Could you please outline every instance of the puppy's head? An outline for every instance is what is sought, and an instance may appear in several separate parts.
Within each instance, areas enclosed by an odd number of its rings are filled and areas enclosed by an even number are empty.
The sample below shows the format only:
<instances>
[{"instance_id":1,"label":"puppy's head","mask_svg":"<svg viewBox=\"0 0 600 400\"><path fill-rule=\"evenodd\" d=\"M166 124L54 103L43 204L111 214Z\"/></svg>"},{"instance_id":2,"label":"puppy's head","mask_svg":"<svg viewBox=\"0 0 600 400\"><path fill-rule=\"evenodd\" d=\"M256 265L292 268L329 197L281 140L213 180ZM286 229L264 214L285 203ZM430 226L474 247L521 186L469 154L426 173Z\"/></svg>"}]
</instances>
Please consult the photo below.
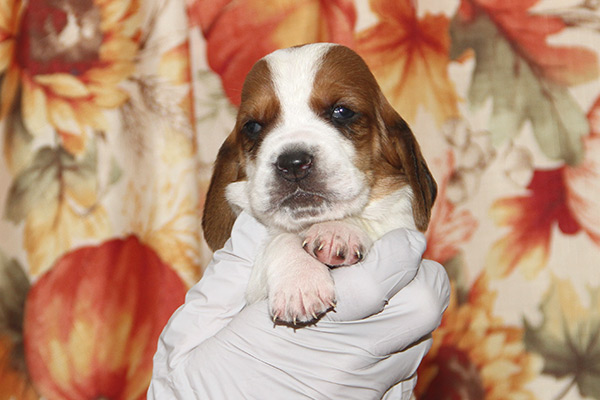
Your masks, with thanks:
<instances>
[{"instance_id":1,"label":"puppy's head","mask_svg":"<svg viewBox=\"0 0 600 400\"><path fill-rule=\"evenodd\" d=\"M220 248L228 237L235 215L226 200L237 210L245 209L264 224L288 231L300 230L314 223L359 214L371 202L404 188L412 209L414 226L422 231L426 229L436 192L436 186L413 135L407 125L388 103L364 61L355 52L343 46L321 43L279 50L258 61L247 76L242 93L242 100L234 129L219 151L204 211L203 226L206 240L213 249Z\"/></svg>"}]
</instances>

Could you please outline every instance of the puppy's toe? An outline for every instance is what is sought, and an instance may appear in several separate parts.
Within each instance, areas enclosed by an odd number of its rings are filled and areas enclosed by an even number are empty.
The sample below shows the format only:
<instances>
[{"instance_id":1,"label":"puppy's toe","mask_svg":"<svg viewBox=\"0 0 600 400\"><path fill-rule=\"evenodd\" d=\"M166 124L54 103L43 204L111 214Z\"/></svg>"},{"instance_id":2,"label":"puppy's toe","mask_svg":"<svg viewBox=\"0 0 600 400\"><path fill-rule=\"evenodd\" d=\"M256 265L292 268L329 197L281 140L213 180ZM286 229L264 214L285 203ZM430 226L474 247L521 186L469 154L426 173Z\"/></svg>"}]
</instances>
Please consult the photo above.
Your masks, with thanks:
<instances>
[{"instance_id":1,"label":"puppy's toe","mask_svg":"<svg viewBox=\"0 0 600 400\"><path fill-rule=\"evenodd\" d=\"M305 232L303 246L307 252L326 265L334 267L354 264L362 260L371 242L367 235L359 228L353 225L340 221L331 221L313 225Z\"/></svg>"}]
</instances>

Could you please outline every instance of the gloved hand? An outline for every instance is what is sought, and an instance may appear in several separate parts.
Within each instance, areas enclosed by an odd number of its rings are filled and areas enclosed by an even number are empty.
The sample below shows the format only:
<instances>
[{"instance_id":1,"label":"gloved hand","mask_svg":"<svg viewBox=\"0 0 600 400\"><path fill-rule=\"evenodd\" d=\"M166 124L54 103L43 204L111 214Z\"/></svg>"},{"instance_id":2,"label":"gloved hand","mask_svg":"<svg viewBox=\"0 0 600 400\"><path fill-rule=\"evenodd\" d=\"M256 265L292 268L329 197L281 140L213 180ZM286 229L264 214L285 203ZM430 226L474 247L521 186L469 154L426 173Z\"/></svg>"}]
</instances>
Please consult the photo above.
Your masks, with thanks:
<instances>
[{"instance_id":1,"label":"gloved hand","mask_svg":"<svg viewBox=\"0 0 600 400\"><path fill-rule=\"evenodd\" d=\"M391 232L376 242L362 263L333 270L337 300L336 312L330 312L315 324L298 329L272 324L266 300L246 306L244 294L254 259L267 237L266 229L246 213L242 213L234 225L231 238L223 249L216 252L202 279L187 294L185 304L174 313L159 340L148 399L340 399L408 399L416 382L415 371L431 344L428 334L437 327L449 298L449 284L444 270L438 263L420 259L426 243L421 233L403 229Z\"/></svg>"}]
</instances>

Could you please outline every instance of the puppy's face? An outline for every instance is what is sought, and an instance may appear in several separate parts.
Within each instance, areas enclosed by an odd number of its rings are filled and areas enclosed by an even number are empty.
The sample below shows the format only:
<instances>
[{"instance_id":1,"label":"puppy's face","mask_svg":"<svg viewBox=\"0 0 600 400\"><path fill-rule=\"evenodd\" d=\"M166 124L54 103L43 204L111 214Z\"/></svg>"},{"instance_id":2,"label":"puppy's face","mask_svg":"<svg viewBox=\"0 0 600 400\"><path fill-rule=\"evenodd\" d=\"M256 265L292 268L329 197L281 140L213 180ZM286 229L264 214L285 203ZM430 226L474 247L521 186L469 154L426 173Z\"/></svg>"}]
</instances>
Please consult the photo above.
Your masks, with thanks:
<instances>
[{"instance_id":1,"label":"puppy's face","mask_svg":"<svg viewBox=\"0 0 600 400\"><path fill-rule=\"evenodd\" d=\"M243 91L235 132L242 149L246 180L230 185L227 196L230 201L250 210L261 222L287 230L297 230L319 221L342 218L361 211L369 200L372 176L373 132L377 126L373 99L378 95L371 90L372 82L363 86L359 80L372 79L356 62L348 62L349 53L342 47L323 44L280 50L257 63L248 76Z\"/></svg>"},{"instance_id":2,"label":"puppy's face","mask_svg":"<svg viewBox=\"0 0 600 400\"><path fill-rule=\"evenodd\" d=\"M300 230L314 223L359 214L369 203L405 188L410 215L411 203L418 229L426 227L436 187L409 128L388 103L364 61L353 51L343 46L328 44L313 44L277 51L257 62L247 77L242 92L242 99L235 126L219 153L206 203L203 224L207 239L213 248L228 236L231 221L222 230L219 221L225 211L220 204L226 196L230 203L247 210L264 224L288 231ZM209 237L218 237L212 244Z\"/></svg>"}]
</instances>

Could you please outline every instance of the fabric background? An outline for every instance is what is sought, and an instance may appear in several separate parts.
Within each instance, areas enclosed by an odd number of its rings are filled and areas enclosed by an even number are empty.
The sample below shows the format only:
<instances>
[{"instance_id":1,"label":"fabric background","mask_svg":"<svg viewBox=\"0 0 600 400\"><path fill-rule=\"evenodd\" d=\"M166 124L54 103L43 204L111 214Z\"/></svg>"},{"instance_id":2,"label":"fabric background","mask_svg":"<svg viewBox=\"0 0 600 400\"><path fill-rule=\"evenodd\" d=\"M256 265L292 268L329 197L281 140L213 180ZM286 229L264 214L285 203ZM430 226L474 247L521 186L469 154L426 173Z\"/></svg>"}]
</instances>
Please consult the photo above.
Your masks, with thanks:
<instances>
[{"instance_id":1,"label":"fabric background","mask_svg":"<svg viewBox=\"0 0 600 400\"><path fill-rule=\"evenodd\" d=\"M144 399L158 334L190 285L198 279L210 253L202 242L200 217L212 163L221 142L232 127L244 76L256 60L273 50L307 42L330 41L352 46L370 65L390 102L412 126L440 188L429 231L427 256L444 264L453 280L453 296L431 350L419 370L417 399L600 399L600 87L598 57L600 50L600 6L596 0L320 0L51 0L0 0L0 319L0 399Z\"/></svg>"}]
</instances>

